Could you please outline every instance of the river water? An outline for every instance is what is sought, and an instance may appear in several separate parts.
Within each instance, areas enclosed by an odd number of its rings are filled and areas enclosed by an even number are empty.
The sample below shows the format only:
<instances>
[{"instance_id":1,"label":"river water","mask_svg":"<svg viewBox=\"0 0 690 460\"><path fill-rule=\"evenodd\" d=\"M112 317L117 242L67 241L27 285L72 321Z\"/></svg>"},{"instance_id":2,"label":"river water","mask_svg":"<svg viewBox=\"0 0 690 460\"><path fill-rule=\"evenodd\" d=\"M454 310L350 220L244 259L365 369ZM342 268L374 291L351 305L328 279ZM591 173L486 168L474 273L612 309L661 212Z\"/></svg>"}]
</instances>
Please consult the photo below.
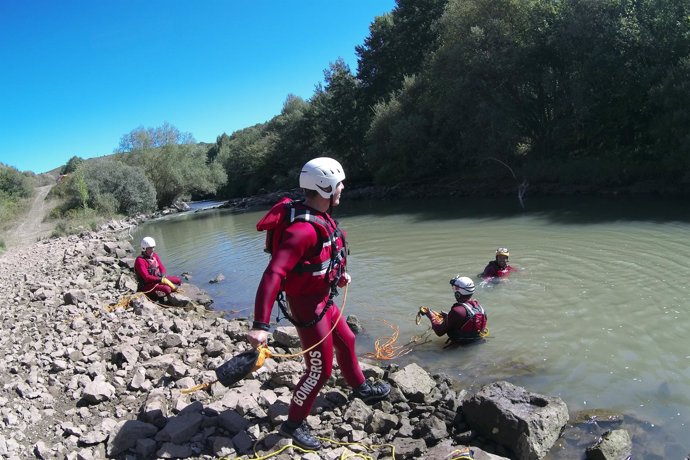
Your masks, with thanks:
<instances>
[{"instance_id":1,"label":"river water","mask_svg":"<svg viewBox=\"0 0 690 460\"><path fill-rule=\"evenodd\" d=\"M452 199L347 202L346 190L342 204L334 214L348 234L351 250L348 267L353 280L347 294L345 314L356 314L366 328L357 341L359 355L374 351L374 340L392 333L391 325L400 329L397 345L425 332L429 323L415 324L415 313L422 304L445 312L454 301L448 280L458 273L475 278L501 245L510 248L510 264L519 269L503 284L478 286L474 297L488 310L490 335L483 344L444 350L444 339L435 337L395 363L418 362L432 372L444 372L468 388L504 378L538 393L559 396L566 402L571 413L606 408L638 421L647 442L658 446L636 446L663 458L681 458L690 451L690 366L687 259L690 255L690 209L683 203L641 199L550 198L529 200L523 210L515 199L496 200ZM256 288L269 256L262 252L265 237L254 229L264 210L238 214L225 210L214 209L183 214L143 224L134 234L135 247L142 236L153 236L169 273L191 272L191 281L203 288L215 299L214 307L233 317L251 316ZM221 283L208 284L219 272L226 277Z\"/></svg>"}]
</instances>

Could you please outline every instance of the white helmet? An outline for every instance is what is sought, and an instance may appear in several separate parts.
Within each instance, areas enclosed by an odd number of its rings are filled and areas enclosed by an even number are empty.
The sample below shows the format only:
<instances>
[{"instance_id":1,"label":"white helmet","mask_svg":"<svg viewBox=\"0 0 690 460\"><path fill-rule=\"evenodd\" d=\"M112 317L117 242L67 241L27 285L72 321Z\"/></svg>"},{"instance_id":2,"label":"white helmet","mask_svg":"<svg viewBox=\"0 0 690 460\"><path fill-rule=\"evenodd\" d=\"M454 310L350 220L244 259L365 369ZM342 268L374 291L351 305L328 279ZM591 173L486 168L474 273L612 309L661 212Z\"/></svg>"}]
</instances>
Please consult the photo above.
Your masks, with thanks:
<instances>
[{"instance_id":1,"label":"white helmet","mask_svg":"<svg viewBox=\"0 0 690 460\"><path fill-rule=\"evenodd\" d=\"M335 192L338 184L345 179L345 173L340 163L332 158L324 157L320 157L311 160L304 165L301 171L299 179L299 186L305 189L317 191L322 198L330 198Z\"/></svg>"},{"instance_id":2,"label":"white helmet","mask_svg":"<svg viewBox=\"0 0 690 460\"><path fill-rule=\"evenodd\" d=\"M471 278L463 276L457 275L456 277L450 280L450 284L453 286L453 290L457 293L459 293L464 296L465 295L471 295L475 292L475 287L474 283Z\"/></svg>"},{"instance_id":3,"label":"white helmet","mask_svg":"<svg viewBox=\"0 0 690 460\"><path fill-rule=\"evenodd\" d=\"M509 256L509 252L508 248L503 247L499 247L496 251L496 256L498 256L500 255L508 257Z\"/></svg>"},{"instance_id":4,"label":"white helmet","mask_svg":"<svg viewBox=\"0 0 690 460\"><path fill-rule=\"evenodd\" d=\"M148 248L154 248L156 245L155 240L151 237L144 237L141 242L141 245L142 251L147 249Z\"/></svg>"}]
</instances>

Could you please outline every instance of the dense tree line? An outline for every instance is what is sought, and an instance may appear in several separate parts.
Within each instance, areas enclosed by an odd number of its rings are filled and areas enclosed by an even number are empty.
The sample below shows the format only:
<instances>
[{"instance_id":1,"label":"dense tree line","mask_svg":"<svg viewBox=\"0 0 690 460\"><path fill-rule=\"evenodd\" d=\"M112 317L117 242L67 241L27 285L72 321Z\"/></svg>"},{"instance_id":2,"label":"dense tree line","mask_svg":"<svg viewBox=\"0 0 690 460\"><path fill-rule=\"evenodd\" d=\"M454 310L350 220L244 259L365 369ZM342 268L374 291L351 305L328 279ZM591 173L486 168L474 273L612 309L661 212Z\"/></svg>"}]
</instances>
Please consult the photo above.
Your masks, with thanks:
<instances>
[{"instance_id":1,"label":"dense tree line","mask_svg":"<svg viewBox=\"0 0 690 460\"><path fill-rule=\"evenodd\" d=\"M345 163L350 180L383 184L478 177L499 179L510 175L506 165L533 183L584 184L598 186L625 186L652 180L683 184L689 181L690 111L690 3L678 0L398 0L395 9L371 22L368 38L356 50L359 66L354 72L339 58L324 71L324 80L308 101L289 95L280 114L267 122L219 137L209 153L227 172L228 183L218 191L226 198L294 186L297 170L309 157L331 155Z\"/></svg>"},{"instance_id":2,"label":"dense tree line","mask_svg":"<svg viewBox=\"0 0 690 460\"><path fill-rule=\"evenodd\" d=\"M585 185L593 188L634 186L647 183L672 185L681 192L690 179L690 3L679 0L397 0L394 10L372 21L365 41L355 49L359 61L355 71L338 58L324 70L324 79L308 100L288 94L281 112L265 123L218 136L214 145L197 144L192 136L167 123L155 128L139 127L122 137L115 156L88 167L76 156L64 167L70 178L61 188L70 198L70 209L92 209L129 214L172 204L175 200L212 196L230 198L294 187L301 165L315 156L333 156L345 165L350 183L401 184L405 183L468 184L500 184L511 177L529 180L530 184Z\"/></svg>"}]
</instances>

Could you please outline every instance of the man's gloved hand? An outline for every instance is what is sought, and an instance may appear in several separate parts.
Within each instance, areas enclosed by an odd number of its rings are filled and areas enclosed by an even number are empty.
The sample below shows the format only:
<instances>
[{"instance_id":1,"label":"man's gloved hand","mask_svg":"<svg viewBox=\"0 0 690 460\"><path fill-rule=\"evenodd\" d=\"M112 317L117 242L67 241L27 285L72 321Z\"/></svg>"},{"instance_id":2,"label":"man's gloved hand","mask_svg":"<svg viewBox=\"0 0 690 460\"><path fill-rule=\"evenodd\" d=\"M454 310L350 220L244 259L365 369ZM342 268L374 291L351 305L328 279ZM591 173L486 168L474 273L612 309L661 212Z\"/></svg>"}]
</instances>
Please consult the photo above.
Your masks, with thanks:
<instances>
[{"instance_id":1,"label":"man's gloved hand","mask_svg":"<svg viewBox=\"0 0 690 460\"><path fill-rule=\"evenodd\" d=\"M346 272L341 276L337 284L338 287L342 288L349 284L351 281L351 276Z\"/></svg>"},{"instance_id":2,"label":"man's gloved hand","mask_svg":"<svg viewBox=\"0 0 690 460\"><path fill-rule=\"evenodd\" d=\"M165 277L162 277L161 280L161 284L164 284L168 286L172 289L173 293L175 291L177 291L177 286Z\"/></svg>"},{"instance_id":3,"label":"man's gloved hand","mask_svg":"<svg viewBox=\"0 0 690 460\"><path fill-rule=\"evenodd\" d=\"M420 323L422 316L428 316L429 308L425 306L421 306L418 311L416 315L416 324L420 324Z\"/></svg>"}]
</instances>

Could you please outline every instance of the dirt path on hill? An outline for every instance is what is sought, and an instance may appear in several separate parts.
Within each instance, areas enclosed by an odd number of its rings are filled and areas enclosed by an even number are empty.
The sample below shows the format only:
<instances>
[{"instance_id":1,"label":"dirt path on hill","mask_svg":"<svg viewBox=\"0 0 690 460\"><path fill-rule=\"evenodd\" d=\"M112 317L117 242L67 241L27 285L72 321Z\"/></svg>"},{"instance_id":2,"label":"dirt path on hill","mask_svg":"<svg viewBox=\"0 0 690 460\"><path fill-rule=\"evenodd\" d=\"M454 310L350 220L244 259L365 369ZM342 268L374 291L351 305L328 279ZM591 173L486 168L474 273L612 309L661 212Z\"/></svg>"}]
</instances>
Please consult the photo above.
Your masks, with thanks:
<instances>
[{"instance_id":1,"label":"dirt path on hill","mask_svg":"<svg viewBox=\"0 0 690 460\"><path fill-rule=\"evenodd\" d=\"M49 237L54 228L54 223L50 222L45 222L44 219L48 214L57 204L54 200L46 201L46 197L53 186L54 185L47 185L36 188L36 194L31 205L30 209L27 213L20 217L14 226L6 231L5 236L6 244L8 248L30 245L41 239Z\"/></svg>"}]
</instances>

